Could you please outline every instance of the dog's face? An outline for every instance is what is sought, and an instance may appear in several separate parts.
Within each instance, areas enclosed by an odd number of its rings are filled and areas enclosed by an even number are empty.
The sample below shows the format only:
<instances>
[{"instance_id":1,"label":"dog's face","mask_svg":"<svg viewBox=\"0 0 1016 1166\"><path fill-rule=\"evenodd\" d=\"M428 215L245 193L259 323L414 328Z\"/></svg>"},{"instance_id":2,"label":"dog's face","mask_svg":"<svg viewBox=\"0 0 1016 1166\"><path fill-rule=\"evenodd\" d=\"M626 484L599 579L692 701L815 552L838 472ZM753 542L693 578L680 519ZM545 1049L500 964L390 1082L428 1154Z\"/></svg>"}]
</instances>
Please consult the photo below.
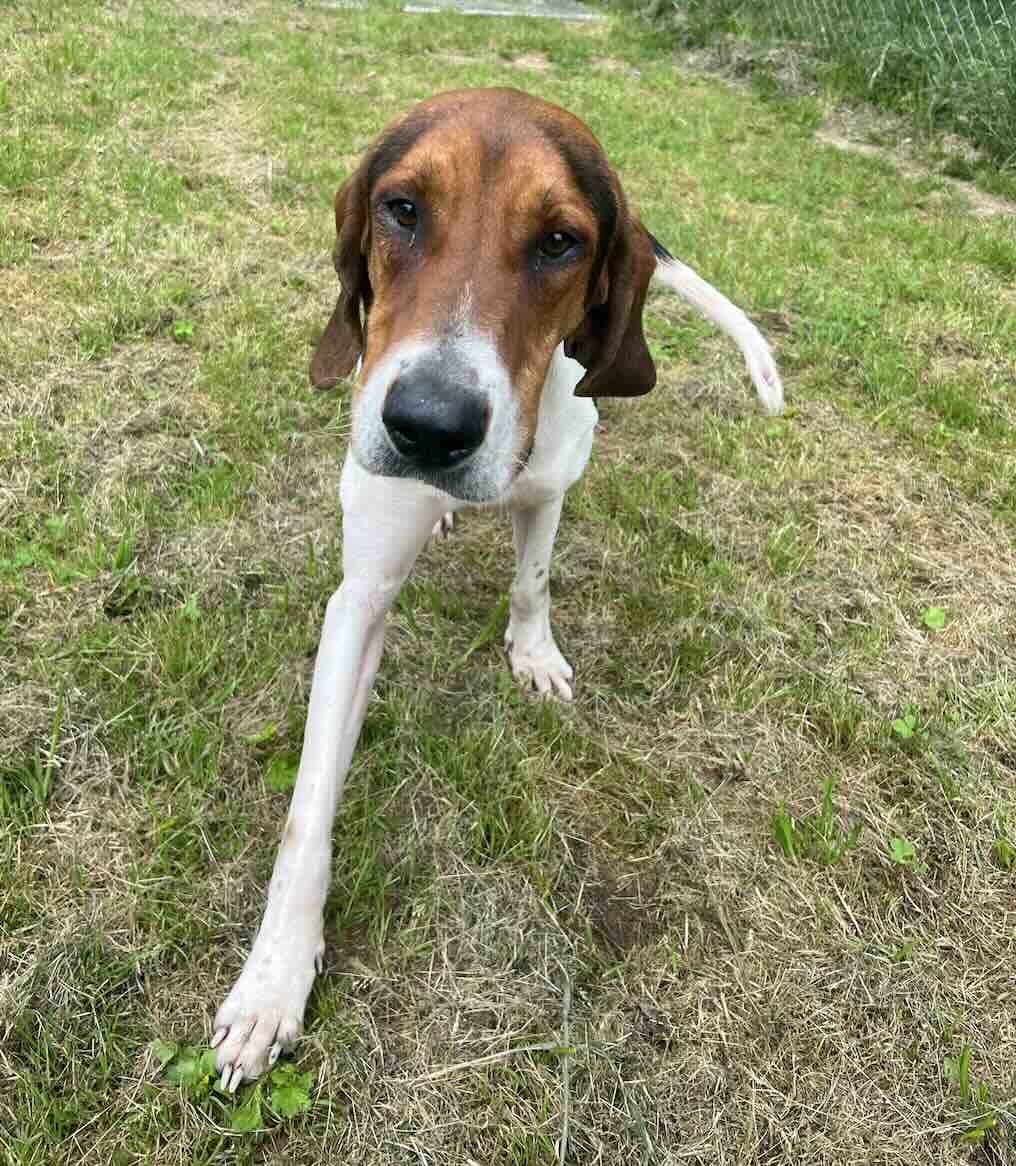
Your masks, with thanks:
<instances>
[{"instance_id":1,"label":"dog's face","mask_svg":"<svg viewBox=\"0 0 1016 1166\"><path fill-rule=\"evenodd\" d=\"M377 474L419 478L467 501L493 500L504 493L530 454L536 428L540 396L553 352L559 343L588 370L575 392L589 396L637 395L652 388L656 374L642 335L641 308L655 262L650 237L629 211L620 185L590 130L565 111L514 90L465 90L444 94L417 106L383 133L336 196L336 265L342 292L312 361L312 381L328 388L362 361L353 404L353 454L366 470Z\"/></svg>"}]
</instances>

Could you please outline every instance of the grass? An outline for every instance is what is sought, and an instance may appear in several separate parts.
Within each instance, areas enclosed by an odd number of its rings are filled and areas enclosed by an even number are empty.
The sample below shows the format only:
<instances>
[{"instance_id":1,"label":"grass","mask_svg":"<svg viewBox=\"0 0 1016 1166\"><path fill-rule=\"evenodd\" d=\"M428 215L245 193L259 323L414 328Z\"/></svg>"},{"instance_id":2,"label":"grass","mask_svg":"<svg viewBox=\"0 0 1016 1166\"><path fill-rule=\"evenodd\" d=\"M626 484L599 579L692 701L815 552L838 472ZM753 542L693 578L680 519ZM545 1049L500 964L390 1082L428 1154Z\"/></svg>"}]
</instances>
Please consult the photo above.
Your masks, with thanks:
<instances>
[{"instance_id":1,"label":"grass","mask_svg":"<svg viewBox=\"0 0 1016 1166\"><path fill-rule=\"evenodd\" d=\"M733 34L769 47L773 55L760 57L752 69L760 86L779 86L794 71L841 97L849 95L904 114L926 134L950 129L981 150L983 157L971 161L962 150L945 151L940 160L943 173L967 182L977 177L989 185L1001 181L1011 191L1013 166L1016 162L1016 25L1003 0L970 0L965 4L949 4L939 0L881 0L858 4L837 0L820 5L803 0L780 0L763 6L737 0L649 0L643 5L624 0L627 7L639 7L654 19L662 21L679 43L694 47L714 45ZM804 54L792 65L793 50Z\"/></svg>"},{"instance_id":2,"label":"grass","mask_svg":"<svg viewBox=\"0 0 1016 1166\"><path fill-rule=\"evenodd\" d=\"M566 1113L568 1162L1009 1163L1016 1152L1011 907L1016 831L1016 675L1013 632L1016 435L1013 220L972 216L962 190L821 143L815 101L768 100L675 70L666 37L625 17L585 27L276 4L95 4L0 7L3 107L12 128L0 166L0 671L0 1160L7 1166L70 1163L556 1163ZM337 476L348 429L347 397L307 388L308 354L332 301L330 196L373 132L412 101L445 86L519 84L576 109L597 129L655 234L748 308L776 343L791 407L775 422L756 411L735 352L667 295L653 295L647 317L662 384L645 402L606 402L594 463L568 500L554 578L556 628L580 684L575 706L542 705L517 693L499 643L512 561L500 515L470 515L423 557L392 618L387 654L338 821L326 964L292 1068L229 1104L211 1088L200 1044L256 926L300 744L310 667L324 606L340 575Z\"/></svg>"}]
</instances>

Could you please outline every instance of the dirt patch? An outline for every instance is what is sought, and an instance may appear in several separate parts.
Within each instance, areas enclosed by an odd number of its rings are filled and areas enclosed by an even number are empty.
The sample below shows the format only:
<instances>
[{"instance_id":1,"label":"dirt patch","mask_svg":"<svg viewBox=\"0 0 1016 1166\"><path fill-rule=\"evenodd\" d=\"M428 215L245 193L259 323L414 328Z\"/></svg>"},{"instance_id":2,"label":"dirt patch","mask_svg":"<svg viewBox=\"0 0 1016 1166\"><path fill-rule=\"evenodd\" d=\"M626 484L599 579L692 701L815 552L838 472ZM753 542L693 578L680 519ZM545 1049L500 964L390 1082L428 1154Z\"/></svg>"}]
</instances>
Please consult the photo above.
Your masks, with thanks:
<instances>
[{"instance_id":1,"label":"dirt patch","mask_svg":"<svg viewBox=\"0 0 1016 1166\"><path fill-rule=\"evenodd\" d=\"M543 73L549 72L553 66L544 53L534 52L533 53L523 54L513 58L511 63L514 67Z\"/></svg>"},{"instance_id":2,"label":"dirt patch","mask_svg":"<svg viewBox=\"0 0 1016 1166\"><path fill-rule=\"evenodd\" d=\"M452 65L461 66L474 65L493 58L489 55L467 54L451 50L434 51L430 54L433 58Z\"/></svg>"},{"instance_id":3,"label":"dirt patch","mask_svg":"<svg viewBox=\"0 0 1016 1166\"><path fill-rule=\"evenodd\" d=\"M841 116L833 115L817 130L815 135L818 140L841 150L879 159L888 163L908 178L917 179L932 178L945 184L962 195L968 202L972 213L977 217L986 218L998 215L1016 216L1016 204L1001 197L982 190L971 183L952 178L919 163L912 155L905 144L894 147L881 146L849 137L843 132L844 120Z\"/></svg>"},{"instance_id":4,"label":"dirt patch","mask_svg":"<svg viewBox=\"0 0 1016 1166\"><path fill-rule=\"evenodd\" d=\"M590 871L583 883L581 900L598 940L614 956L626 956L636 949L654 941L662 930L656 898L661 875L647 867L617 870L601 864Z\"/></svg>"},{"instance_id":5,"label":"dirt patch","mask_svg":"<svg viewBox=\"0 0 1016 1166\"><path fill-rule=\"evenodd\" d=\"M616 74L623 73L636 77L640 75L640 70L632 66L626 61L610 57L598 57L592 61L590 67L599 72Z\"/></svg>"},{"instance_id":6,"label":"dirt patch","mask_svg":"<svg viewBox=\"0 0 1016 1166\"><path fill-rule=\"evenodd\" d=\"M753 76L763 73L771 78L783 92L793 96L813 96L817 91L817 82L814 62L798 49L784 45L761 50L756 44L729 35L705 47L687 50L679 55L681 64L692 70L717 76L740 88L745 87Z\"/></svg>"}]
</instances>

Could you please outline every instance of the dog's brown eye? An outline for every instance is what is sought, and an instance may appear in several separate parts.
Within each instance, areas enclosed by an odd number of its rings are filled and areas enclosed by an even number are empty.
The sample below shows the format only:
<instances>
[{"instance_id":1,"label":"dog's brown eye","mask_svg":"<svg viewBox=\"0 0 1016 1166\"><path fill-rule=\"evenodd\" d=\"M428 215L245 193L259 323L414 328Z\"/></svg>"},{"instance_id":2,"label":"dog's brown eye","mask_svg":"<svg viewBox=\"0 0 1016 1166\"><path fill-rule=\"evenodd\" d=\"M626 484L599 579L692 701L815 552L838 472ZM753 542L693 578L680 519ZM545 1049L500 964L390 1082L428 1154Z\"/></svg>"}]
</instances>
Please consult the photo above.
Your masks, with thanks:
<instances>
[{"instance_id":1,"label":"dog's brown eye","mask_svg":"<svg viewBox=\"0 0 1016 1166\"><path fill-rule=\"evenodd\" d=\"M547 234L540 242L538 248L541 255L547 258L554 259L562 258L566 254L576 245L577 240L567 233L560 231L555 231Z\"/></svg>"},{"instance_id":2,"label":"dog's brown eye","mask_svg":"<svg viewBox=\"0 0 1016 1166\"><path fill-rule=\"evenodd\" d=\"M411 201L402 199L394 199L387 204L392 215L398 224L405 229L412 229L416 227L418 219L417 208Z\"/></svg>"}]
</instances>

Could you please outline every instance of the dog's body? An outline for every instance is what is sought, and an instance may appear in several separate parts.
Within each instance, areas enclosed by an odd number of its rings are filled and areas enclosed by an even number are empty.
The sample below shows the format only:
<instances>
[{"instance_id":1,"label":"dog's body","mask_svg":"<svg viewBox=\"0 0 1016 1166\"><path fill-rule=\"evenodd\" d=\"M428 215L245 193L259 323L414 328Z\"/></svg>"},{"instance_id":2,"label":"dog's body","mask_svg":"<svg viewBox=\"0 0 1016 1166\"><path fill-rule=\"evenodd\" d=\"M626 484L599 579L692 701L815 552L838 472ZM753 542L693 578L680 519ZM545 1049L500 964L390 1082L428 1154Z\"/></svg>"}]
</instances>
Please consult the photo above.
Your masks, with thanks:
<instances>
[{"instance_id":1,"label":"dog's body","mask_svg":"<svg viewBox=\"0 0 1016 1166\"><path fill-rule=\"evenodd\" d=\"M295 1040L323 949L323 909L330 878L331 827L382 650L384 617L432 530L463 505L496 504L511 512L517 556L506 637L513 673L536 692L571 699L572 670L556 645L550 628L549 569L564 493L583 474L598 414L590 396L637 396L653 387L655 371L642 334L641 310L651 276L678 292L735 338L765 407L775 412L783 404L780 380L765 342L744 314L660 246L630 212L619 183L587 127L562 110L513 90L469 90L442 95L414 109L381 136L336 198L336 266L343 290L311 364L314 384L327 388L359 366L353 397L353 433L341 480L344 579L328 604L314 674L298 778L270 886L265 915L243 972L216 1016L214 1042L225 1087L257 1075Z\"/></svg>"}]
</instances>

